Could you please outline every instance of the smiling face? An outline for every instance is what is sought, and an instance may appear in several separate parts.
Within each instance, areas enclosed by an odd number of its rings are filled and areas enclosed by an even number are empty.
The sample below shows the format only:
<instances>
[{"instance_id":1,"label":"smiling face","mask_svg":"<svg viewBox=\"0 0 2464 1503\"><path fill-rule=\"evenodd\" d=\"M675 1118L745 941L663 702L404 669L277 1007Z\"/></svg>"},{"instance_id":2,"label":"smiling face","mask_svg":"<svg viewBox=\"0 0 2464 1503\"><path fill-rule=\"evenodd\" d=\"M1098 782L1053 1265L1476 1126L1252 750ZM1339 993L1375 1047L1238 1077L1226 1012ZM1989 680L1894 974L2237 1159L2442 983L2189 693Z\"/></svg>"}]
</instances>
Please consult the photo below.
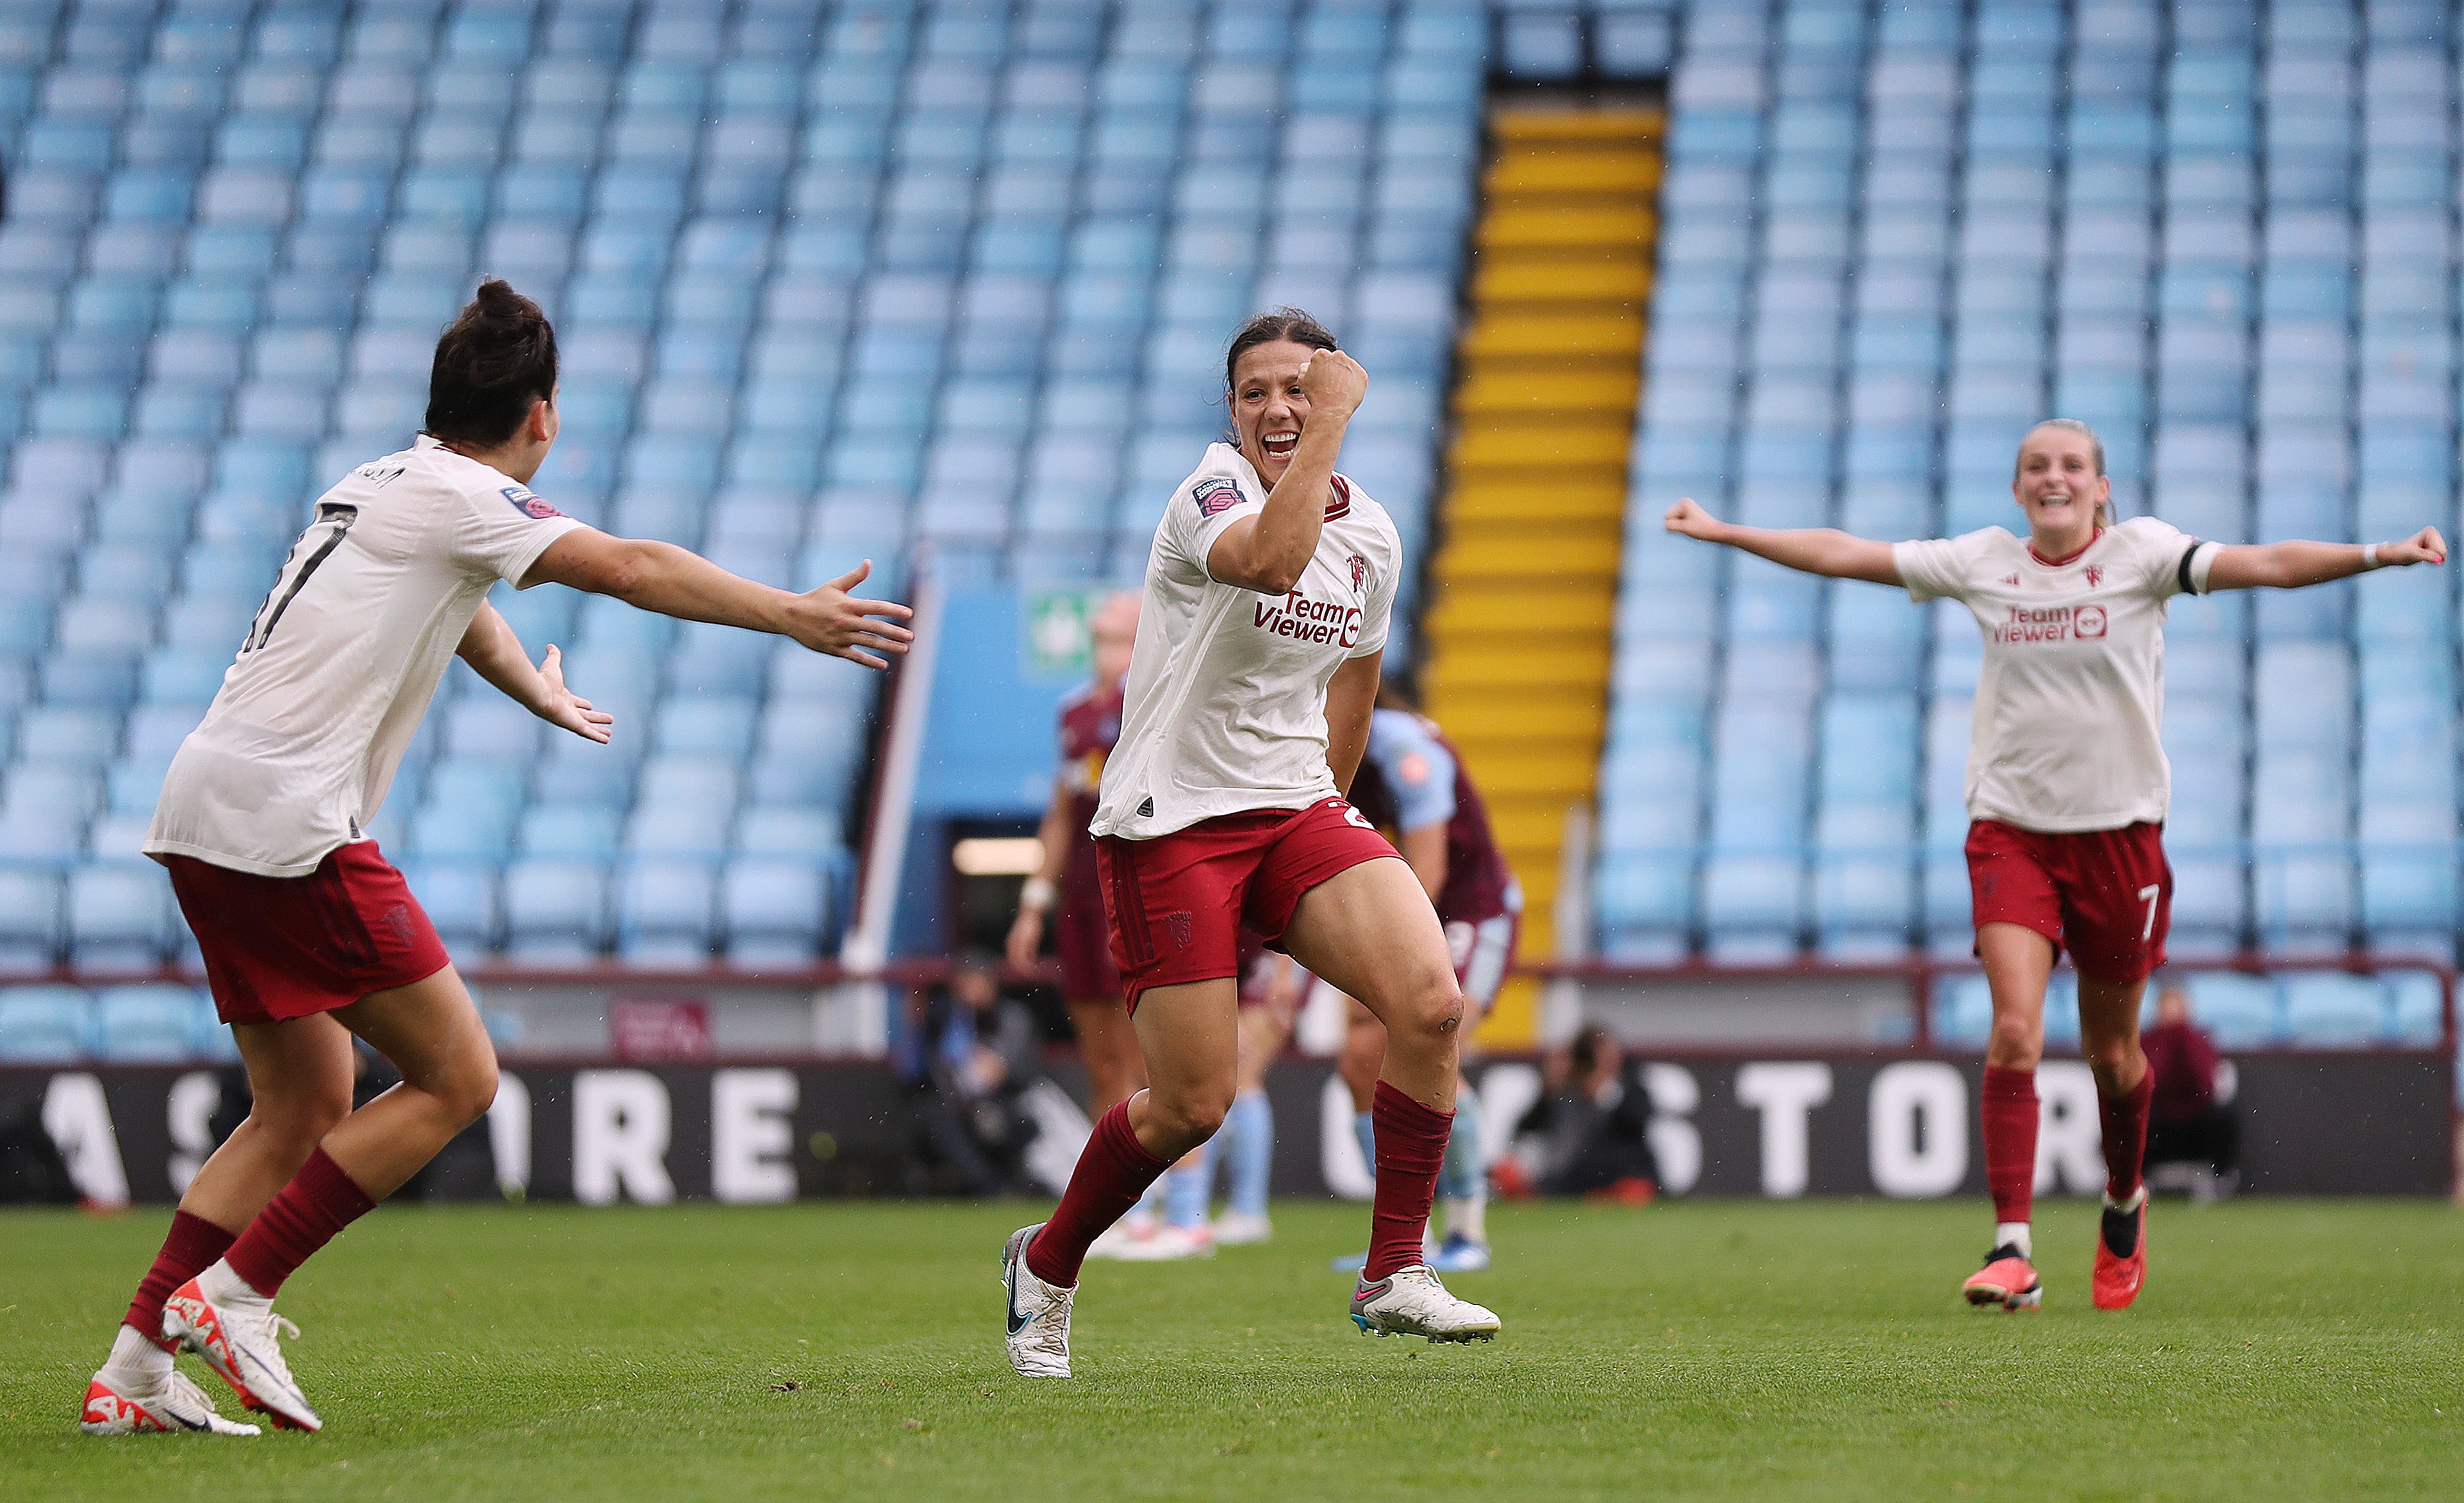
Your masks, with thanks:
<instances>
[{"instance_id":1,"label":"smiling face","mask_svg":"<svg viewBox=\"0 0 2464 1503\"><path fill-rule=\"evenodd\" d=\"M1300 375L1316 350L1292 340L1276 340L1256 345L1239 356L1230 401L1234 425L1243 453L1253 465L1270 490L1286 471L1309 410L1308 399L1297 389Z\"/></svg>"},{"instance_id":2,"label":"smiling face","mask_svg":"<svg viewBox=\"0 0 2464 1503\"><path fill-rule=\"evenodd\" d=\"M2098 446L2091 433L2042 425L2029 432L2020 448L2013 487L2013 496L2025 513L2039 553L2071 554L2093 539L2100 512L2110 497L2110 479L2100 471Z\"/></svg>"}]
</instances>

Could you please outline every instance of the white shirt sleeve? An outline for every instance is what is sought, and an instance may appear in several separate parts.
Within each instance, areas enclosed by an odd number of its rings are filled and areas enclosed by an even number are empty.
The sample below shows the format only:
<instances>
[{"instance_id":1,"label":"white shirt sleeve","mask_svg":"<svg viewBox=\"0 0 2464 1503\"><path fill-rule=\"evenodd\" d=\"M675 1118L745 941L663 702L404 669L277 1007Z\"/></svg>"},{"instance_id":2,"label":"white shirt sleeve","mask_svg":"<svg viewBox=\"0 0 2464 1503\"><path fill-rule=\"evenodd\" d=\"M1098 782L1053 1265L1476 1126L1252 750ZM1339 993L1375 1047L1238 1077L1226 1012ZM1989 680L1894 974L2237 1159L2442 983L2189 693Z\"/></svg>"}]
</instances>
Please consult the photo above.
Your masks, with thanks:
<instances>
[{"instance_id":1,"label":"white shirt sleeve","mask_svg":"<svg viewBox=\"0 0 2464 1503\"><path fill-rule=\"evenodd\" d=\"M492 575L518 587L524 574L552 542L584 524L562 514L521 485L507 479L502 487L455 486L454 492L460 503L448 517L447 549L456 563L472 572Z\"/></svg>"},{"instance_id":2,"label":"white shirt sleeve","mask_svg":"<svg viewBox=\"0 0 2464 1503\"><path fill-rule=\"evenodd\" d=\"M1236 521L1260 514L1265 502L1243 477L1221 471L1200 472L1186 484L1183 494L1176 496L1173 505L1177 519L1186 528L1190 559L1208 579L1213 579L1209 559L1213 546Z\"/></svg>"},{"instance_id":3,"label":"white shirt sleeve","mask_svg":"<svg viewBox=\"0 0 2464 1503\"><path fill-rule=\"evenodd\" d=\"M2191 536L2154 517L2138 517L2122 524L2131 538L2148 591L2160 600L2180 593L2207 594L2210 571L2222 545Z\"/></svg>"},{"instance_id":4,"label":"white shirt sleeve","mask_svg":"<svg viewBox=\"0 0 2464 1503\"><path fill-rule=\"evenodd\" d=\"M1998 529L1985 529L1954 538L1903 541L1893 545L1893 564L1913 601L1924 603L1939 599L1965 599L1975 560Z\"/></svg>"}]
</instances>

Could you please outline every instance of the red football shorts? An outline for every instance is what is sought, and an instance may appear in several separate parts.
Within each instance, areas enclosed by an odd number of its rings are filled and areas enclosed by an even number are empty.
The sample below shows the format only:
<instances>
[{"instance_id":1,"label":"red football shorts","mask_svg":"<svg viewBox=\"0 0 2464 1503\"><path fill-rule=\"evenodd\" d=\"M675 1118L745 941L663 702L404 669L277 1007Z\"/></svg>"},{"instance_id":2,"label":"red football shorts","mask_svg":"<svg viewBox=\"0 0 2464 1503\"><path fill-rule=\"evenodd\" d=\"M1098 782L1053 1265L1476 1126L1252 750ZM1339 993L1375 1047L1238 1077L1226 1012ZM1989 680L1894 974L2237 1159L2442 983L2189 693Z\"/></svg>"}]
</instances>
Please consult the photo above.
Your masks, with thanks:
<instances>
[{"instance_id":1,"label":"red football shorts","mask_svg":"<svg viewBox=\"0 0 2464 1503\"><path fill-rule=\"evenodd\" d=\"M2120 829L2069 833L2030 832L1993 820L1973 821L1965 847L1971 878L1974 924L2013 923L2041 934L2055 945L2057 956L2067 947L2081 976L2101 982L2123 984L2143 981L2165 961L2173 879L2162 846L2160 825L2143 821Z\"/></svg>"},{"instance_id":2,"label":"red football shorts","mask_svg":"<svg viewBox=\"0 0 2464 1503\"><path fill-rule=\"evenodd\" d=\"M1240 975L1240 930L1244 927L1270 943L1282 935L1300 899L1309 889L1363 861L1399 858L1395 848L1344 799L1330 796L1298 811L1267 810L1220 817L1150 840L1100 838L1098 851L1114 963L1133 1012L1145 989Z\"/></svg>"},{"instance_id":3,"label":"red football shorts","mask_svg":"<svg viewBox=\"0 0 2464 1503\"><path fill-rule=\"evenodd\" d=\"M376 991L409 985L446 969L451 959L402 874L383 858L374 840L340 845L304 878L276 878L236 871L185 856L165 857L175 895L202 950L209 989L225 1023L267 1023L298 1018L350 1005Z\"/></svg>"}]
</instances>

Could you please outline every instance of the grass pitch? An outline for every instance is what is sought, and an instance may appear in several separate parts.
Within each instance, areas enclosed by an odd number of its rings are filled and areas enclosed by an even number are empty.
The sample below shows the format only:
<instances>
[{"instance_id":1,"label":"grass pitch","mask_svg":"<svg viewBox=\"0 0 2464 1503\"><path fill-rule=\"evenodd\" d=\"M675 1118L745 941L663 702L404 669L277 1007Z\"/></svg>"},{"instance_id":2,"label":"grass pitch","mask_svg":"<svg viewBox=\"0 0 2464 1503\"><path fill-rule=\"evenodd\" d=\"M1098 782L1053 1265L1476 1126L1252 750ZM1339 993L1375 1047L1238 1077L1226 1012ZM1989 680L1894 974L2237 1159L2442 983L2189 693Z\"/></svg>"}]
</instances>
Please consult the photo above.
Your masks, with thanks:
<instances>
[{"instance_id":1,"label":"grass pitch","mask_svg":"<svg viewBox=\"0 0 2464 1503\"><path fill-rule=\"evenodd\" d=\"M1495 1345L1460 1348L1357 1337L1325 1260L1362 1235L1362 1209L1284 1205L1274 1244L1179 1266L1090 1265L1077 1318L1074 1382L1027 1383L1002 1359L998 1249L1034 1207L836 1204L755 1209L389 1209L356 1227L288 1285L280 1306L306 1329L290 1357L329 1427L319 1436L82 1438L73 1427L83 1386L167 1218L0 1212L0 1499L1168 1499L1780 1497L2191 1498L2456 1496L2464 1491L2464 1215L2442 1204L2255 1203L2156 1208L2149 1287L2132 1312L2099 1314L2086 1297L2093 1209L2066 1202L2041 1208L2037 1240L2050 1292L2040 1314L1972 1313L1954 1295L1984 1242L1983 1205L1691 1203L1630 1209L1506 1207L1492 1213L1501 1268L1453 1282L1506 1317ZM183 1361L234 1412L218 1380Z\"/></svg>"}]
</instances>

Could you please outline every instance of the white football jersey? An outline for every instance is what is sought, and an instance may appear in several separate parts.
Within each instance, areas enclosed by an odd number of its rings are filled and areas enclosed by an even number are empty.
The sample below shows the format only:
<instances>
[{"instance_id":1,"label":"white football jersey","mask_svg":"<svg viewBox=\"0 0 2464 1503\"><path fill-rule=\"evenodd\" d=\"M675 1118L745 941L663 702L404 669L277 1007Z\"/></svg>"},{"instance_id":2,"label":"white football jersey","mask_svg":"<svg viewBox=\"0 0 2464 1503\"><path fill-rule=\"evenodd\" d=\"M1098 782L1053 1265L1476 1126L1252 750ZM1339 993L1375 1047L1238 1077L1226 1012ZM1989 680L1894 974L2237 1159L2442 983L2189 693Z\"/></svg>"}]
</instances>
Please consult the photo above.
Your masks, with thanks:
<instances>
[{"instance_id":1,"label":"white football jersey","mask_svg":"<svg viewBox=\"0 0 2464 1503\"><path fill-rule=\"evenodd\" d=\"M1162 836L1208 818L1247 811L1300 808L1340 793L1327 765L1326 686L1341 663L1383 650L1401 564L1399 536L1385 510L1338 474L1315 553L1290 593L1270 597L1213 580L1205 563L1211 547L1233 523L1263 511L1267 490L1249 463L1231 446L1217 443L1171 498L1153 543L1117 743L1104 769L1091 834L1139 839Z\"/></svg>"},{"instance_id":2,"label":"white football jersey","mask_svg":"<svg viewBox=\"0 0 2464 1503\"><path fill-rule=\"evenodd\" d=\"M332 849L363 837L448 662L495 580L518 581L552 541L578 527L510 477L422 436L413 447L361 466L318 500L315 519L293 546L201 725L184 740L171 764L143 850L150 854L180 854L236 870L276 877L306 876Z\"/></svg>"},{"instance_id":3,"label":"white football jersey","mask_svg":"<svg viewBox=\"0 0 2464 1503\"><path fill-rule=\"evenodd\" d=\"M1894 546L1894 564L1913 599L1954 599L1969 606L1983 633L1983 656L1965 785L1969 816L2044 833L2101 830L2166 819L2169 804L2169 767L2159 737L2164 695L2163 625L2172 595L2204 592L2217 545L2194 539L2158 519L2141 516L2103 530L2086 549L2065 560L2041 560L2028 542L1996 526L1950 539L1904 542Z\"/></svg>"}]
</instances>

